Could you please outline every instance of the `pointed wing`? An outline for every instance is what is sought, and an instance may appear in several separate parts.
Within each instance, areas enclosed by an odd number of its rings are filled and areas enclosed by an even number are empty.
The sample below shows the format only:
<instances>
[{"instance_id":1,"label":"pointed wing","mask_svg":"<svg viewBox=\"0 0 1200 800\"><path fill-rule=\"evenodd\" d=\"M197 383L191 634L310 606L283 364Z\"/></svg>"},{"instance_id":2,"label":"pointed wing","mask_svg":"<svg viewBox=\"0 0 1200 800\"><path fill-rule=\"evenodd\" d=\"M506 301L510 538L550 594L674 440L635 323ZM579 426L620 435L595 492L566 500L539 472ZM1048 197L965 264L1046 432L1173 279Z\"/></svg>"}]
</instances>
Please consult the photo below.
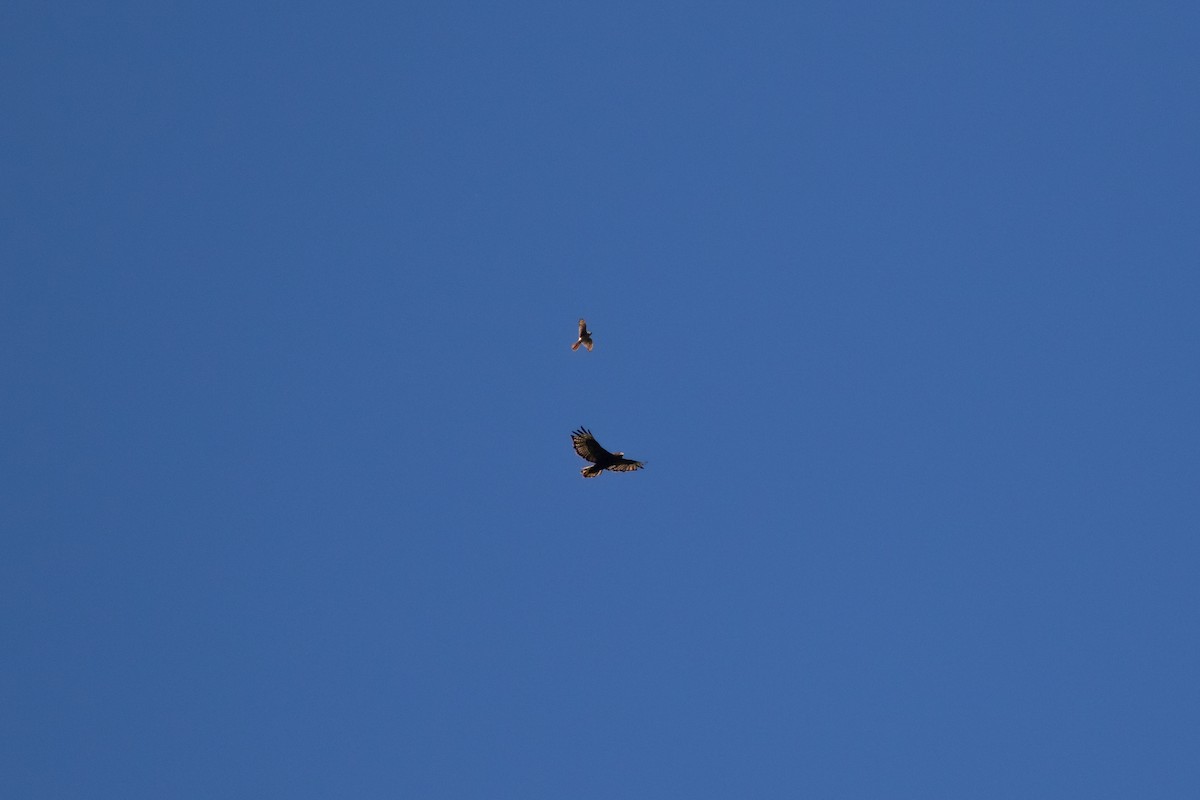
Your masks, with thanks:
<instances>
[{"instance_id":1,"label":"pointed wing","mask_svg":"<svg viewBox=\"0 0 1200 800\"><path fill-rule=\"evenodd\" d=\"M607 466L617 460L614 455L600 446L589 430L582 427L572 433L572 443L576 453L587 461Z\"/></svg>"}]
</instances>

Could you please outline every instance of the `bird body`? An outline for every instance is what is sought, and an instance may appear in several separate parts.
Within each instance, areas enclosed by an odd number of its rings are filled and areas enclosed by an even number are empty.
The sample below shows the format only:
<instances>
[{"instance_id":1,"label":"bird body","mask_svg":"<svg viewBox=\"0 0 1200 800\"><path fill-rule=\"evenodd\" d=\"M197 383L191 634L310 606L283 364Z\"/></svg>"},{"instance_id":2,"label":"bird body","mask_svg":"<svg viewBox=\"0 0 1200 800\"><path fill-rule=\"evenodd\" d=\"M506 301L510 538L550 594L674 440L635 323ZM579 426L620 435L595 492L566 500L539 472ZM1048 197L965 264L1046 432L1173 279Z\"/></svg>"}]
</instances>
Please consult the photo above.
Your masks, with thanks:
<instances>
[{"instance_id":1,"label":"bird body","mask_svg":"<svg viewBox=\"0 0 1200 800\"><path fill-rule=\"evenodd\" d=\"M587 330L585 319L580 319L578 327L578 340L570 347L574 351L578 350L581 344L590 352L593 348L593 342L591 332Z\"/></svg>"},{"instance_id":2,"label":"bird body","mask_svg":"<svg viewBox=\"0 0 1200 800\"><path fill-rule=\"evenodd\" d=\"M597 477L602 471L607 470L621 472L638 470L644 468L644 463L625 458L623 452L610 452L600 446L590 431L582 427L572 433L572 442L576 453L591 464L580 471L584 478L590 478Z\"/></svg>"}]
</instances>

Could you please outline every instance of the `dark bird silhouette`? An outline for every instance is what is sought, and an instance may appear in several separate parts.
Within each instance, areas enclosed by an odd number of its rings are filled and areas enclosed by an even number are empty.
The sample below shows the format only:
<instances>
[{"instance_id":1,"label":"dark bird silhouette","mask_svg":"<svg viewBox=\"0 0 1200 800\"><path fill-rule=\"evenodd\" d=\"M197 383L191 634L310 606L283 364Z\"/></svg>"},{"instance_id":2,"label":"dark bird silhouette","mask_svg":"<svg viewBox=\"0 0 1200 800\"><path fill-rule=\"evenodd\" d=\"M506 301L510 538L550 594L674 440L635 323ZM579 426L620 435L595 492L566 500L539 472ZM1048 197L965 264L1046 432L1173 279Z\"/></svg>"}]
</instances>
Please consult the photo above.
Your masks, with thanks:
<instances>
[{"instance_id":1,"label":"dark bird silhouette","mask_svg":"<svg viewBox=\"0 0 1200 800\"><path fill-rule=\"evenodd\" d=\"M593 342L591 332L587 330L585 319L579 319L579 329L578 338L571 348L573 351L577 350L581 344L590 352L593 348Z\"/></svg>"},{"instance_id":2,"label":"dark bird silhouette","mask_svg":"<svg viewBox=\"0 0 1200 800\"><path fill-rule=\"evenodd\" d=\"M592 478L598 476L604 469L620 472L640 470L645 463L624 458L623 452L612 453L603 448L596 440L590 431L582 427L572 433L572 442L576 453L592 465L581 469L581 474L586 478Z\"/></svg>"}]
</instances>

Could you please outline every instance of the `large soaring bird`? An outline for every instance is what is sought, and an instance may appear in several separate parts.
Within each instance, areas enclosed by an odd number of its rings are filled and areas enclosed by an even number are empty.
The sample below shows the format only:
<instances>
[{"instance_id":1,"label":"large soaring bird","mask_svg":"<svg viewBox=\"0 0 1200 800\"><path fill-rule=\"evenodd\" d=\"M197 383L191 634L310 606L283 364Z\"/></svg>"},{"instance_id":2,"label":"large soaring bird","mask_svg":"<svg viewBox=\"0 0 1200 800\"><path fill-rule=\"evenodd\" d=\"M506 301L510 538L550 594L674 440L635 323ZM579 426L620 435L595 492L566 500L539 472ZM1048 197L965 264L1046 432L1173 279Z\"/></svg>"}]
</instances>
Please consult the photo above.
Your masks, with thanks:
<instances>
[{"instance_id":1,"label":"large soaring bird","mask_svg":"<svg viewBox=\"0 0 1200 800\"><path fill-rule=\"evenodd\" d=\"M597 476L605 469L619 472L640 470L645 463L624 458L624 454L620 452L612 453L601 447L590 431L582 427L572 433L572 441L575 451L592 465L582 469L581 473L584 478L592 478Z\"/></svg>"},{"instance_id":2,"label":"large soaring bird","mask_svg":"<svg viewBox=\"0 0 1200 800\"><path fill-rule=\"evenodd\" d=\"M571 348L573 351L577 350L581 344L590 352L593 348L593 341L591 332L587 330L585 319L579 319L578 338Z\"/></svg>"}]
</instances>

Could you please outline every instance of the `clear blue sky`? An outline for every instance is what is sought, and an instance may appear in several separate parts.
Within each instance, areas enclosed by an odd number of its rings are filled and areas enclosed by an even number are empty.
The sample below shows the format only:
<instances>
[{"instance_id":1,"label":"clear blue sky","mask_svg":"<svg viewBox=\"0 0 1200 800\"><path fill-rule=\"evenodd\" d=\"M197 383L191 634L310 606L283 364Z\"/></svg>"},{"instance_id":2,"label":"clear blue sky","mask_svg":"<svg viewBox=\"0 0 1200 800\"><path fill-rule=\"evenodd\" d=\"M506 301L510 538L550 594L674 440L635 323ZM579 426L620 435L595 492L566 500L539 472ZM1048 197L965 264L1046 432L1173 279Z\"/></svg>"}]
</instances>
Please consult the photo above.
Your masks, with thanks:
<instances>
[{"instance_id":1,"label":"clear blue sky","mask_svg":"<svg viewBox=\"0 0 1200 800\"><path fill-rule=\"evenodd\" d=\"M250 3L220 2L8 3L0 14L0 466L0 795L15 798L1031 798L1200 797L1200 301L1200 5L1182 3ZM582 424L648 468L584 481L568 435ZM596 334L594 353L569 351L581 315Z\"/></svg>"}]
</instances>

